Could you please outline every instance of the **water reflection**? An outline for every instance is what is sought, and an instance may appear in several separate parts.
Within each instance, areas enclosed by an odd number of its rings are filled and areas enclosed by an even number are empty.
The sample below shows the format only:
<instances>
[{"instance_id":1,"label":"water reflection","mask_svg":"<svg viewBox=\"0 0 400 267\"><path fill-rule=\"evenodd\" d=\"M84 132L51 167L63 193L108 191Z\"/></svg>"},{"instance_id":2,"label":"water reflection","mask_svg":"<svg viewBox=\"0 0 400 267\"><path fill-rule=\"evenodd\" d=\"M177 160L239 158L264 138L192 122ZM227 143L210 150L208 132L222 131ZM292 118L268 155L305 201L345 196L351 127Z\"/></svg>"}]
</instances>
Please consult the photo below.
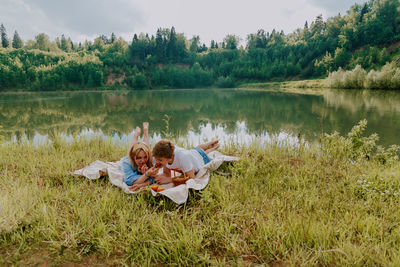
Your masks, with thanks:
<instances>
[{"instance_id":1,"label":"water reflection","mask_svg":"<svg viewBox=\"0 0 400 267\"><path fill-rule=\"evenodd\" d=\"M298 142L299 137L308 140L314 140L320 133L336 131L346 133L360 120L366 118L369 122L368 133L376 132L380 135L382 144L400 143L400 92L384 92L327 90L318 95L306 95L259 91L239 90L174 90L134 92L72 92L17 94L0 94L0 134L8 140L19 140L26 138L35 142L42 142L56 133L63 133L66 137L74 135L91 136L95 134L110 136L117 142L128 142L132 129L143 121L149 121L151 125L151 134L155 140L161 138L162 132L166 130L165 115L169 117L169 130L173 135L187 138L195 145L202 141L211 139L216 136L222 140L233 140L239 143L247 143L257 138L269 141L274 136L282 142Z\"/></svg>"}]
</instances>

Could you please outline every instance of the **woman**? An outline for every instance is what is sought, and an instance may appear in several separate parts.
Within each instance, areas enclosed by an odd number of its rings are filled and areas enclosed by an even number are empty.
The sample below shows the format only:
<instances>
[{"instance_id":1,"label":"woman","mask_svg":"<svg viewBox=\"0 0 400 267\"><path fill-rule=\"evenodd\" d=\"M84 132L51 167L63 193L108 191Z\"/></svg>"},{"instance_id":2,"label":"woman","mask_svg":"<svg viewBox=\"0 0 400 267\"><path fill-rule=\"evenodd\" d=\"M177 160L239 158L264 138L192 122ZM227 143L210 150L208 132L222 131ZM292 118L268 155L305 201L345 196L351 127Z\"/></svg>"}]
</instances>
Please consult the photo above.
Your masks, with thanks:
<instances>
[{"instance_id":1,"label":"woman","mask_svg":"<svg viewBox=\"0 0 400 267\"><path fill-rule=\"evenodd\" d=\"M141 135L141 131L140 127L136 127L136 129L130 146L128 150L128 155L120 159L120 168L124 175L124 182L129 186L130 190L136 190L142 187L149 185L153 182L153 178L158 172L159 168L153 167L151 152L149 146L150 145L149 140L148 129L149 123L144 121L143 126L143 133L144 131L143 140L145 142L138 142L139 136Z\"/></svg>"}]
</instances>

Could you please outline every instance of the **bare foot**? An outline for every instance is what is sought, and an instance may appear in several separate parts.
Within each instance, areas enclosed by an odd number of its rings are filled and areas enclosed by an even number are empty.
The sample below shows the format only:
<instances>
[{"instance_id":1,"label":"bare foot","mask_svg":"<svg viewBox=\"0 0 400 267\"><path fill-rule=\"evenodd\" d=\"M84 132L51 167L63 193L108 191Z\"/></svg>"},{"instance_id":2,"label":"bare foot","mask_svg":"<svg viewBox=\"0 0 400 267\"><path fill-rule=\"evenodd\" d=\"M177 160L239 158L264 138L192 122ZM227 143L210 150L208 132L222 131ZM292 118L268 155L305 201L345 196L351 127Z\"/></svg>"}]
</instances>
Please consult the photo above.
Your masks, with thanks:
<instances>
[{"instance_id":1,"label":"bare foot","mask_svg":"<svg viewBox=\"0 0 400 267\"><path fill-rule=\"evenodd\" d=\"M150 122L143 122L143 130L145 134L148 130L149 124L149 123Z\"/></svg>"},{"instance_id":2,"label":"bare foot","mask_svg":"<svg viewBox=\"0 0 400 267\"><path fill-rule=\"evenodd\" d=\"M146 145L150 146L150 141L148 131L149 126L149 122L143 122L143 130L144 134L143 136L143 140Z\"/></svg>"},{"instance_id":3,"label":"bare foot","mask_svg":"<svg viewBox=\"0 0 400 267\"><path fill-rule=\"evenodd\" d=\"M214 150L218 148L219 146L219 141L217 140L210 142L208 148L209 149L214 149Z\"/></svg>"},{"instance_id":4,"label":"bare foot","mask_svg":"<svg viewBox=\"0 0 400 267\"><path fill-rule=\"evenodd\" d=\"M135 130L134 136L137 137L139 137L141 135L141 131L140 127L137 126Z\"/></svg>"}]
</instances>

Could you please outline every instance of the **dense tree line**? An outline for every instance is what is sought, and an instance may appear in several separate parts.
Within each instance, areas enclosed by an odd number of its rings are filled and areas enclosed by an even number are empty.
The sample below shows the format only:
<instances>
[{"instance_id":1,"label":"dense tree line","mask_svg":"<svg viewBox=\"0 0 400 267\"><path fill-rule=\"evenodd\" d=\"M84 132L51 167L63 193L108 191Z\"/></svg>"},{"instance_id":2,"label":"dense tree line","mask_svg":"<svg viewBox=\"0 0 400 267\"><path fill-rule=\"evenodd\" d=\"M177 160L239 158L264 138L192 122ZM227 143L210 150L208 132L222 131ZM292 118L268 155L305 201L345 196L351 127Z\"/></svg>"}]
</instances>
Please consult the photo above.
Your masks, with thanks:
<instances>
[{"instance_id":1,"label":"dense tree line","mask_svg":"<svg viewBox=\"0 0 400 267\"><path fill-rule=\"evenodd\" d=\"M366 70L379 68L399 55L398 42L400 38L400 4L398 0L371 0L361 5L355 3L344 16L338 15L325 20L319 14L312 23L305 22L304 26L288 34L274 29L271 33L261 29L247 36L245 47L241 45L238 36L228 35L220 42L212 40L209 47L201 42L199 35L187 40L183 33L177 33L174 27L170 29L159 28L155 35L143 34L135 34L129 43L113 34L109 37L101 35L92 42L76 43L64 35L52 42L45 33L38 34L35 39L24 42L15 31L12 39L8 38L5 26L1 23L0 32L1 37L0 60L0 89L13 88L30 88L34 90L46 90L97 87L114 84L128 86L135 89L160 88L188 88L209 86L232 87L239 82L248 81L265 81L321 77L339 69L352 69L359 65Z\"/></svg>"}]
</instances>

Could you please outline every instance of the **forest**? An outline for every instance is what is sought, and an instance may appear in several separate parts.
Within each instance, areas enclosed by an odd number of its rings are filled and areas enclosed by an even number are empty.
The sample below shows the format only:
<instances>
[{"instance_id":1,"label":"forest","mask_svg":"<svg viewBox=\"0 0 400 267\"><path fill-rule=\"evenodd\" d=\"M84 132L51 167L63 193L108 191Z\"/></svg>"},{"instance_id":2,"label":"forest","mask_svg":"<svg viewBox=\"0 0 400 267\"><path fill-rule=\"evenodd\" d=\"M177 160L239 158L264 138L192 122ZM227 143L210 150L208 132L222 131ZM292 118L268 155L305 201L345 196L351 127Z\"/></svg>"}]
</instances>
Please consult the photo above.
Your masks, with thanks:
<instances>
[{"instance_id":1,"label":"forest","mask_svg":"<svg viewBox=\"0 0 400 267\"><path fill-rule=\"evenodd\" d=\"M30 90L34 91L53 90L112 89L124 87L134 90L161 88L198 88L211 86L228 88L237 86L243 83L323 78L338 71L352 70L359 66L365 71L380 70L387 62L395 62L400 56L400 2L396 0L371 0L363 4L353 4L346 13L325 19L320 14L310 23L306 21L303 26L288 34L274 28L270 33L260 28L257 32L248 34L244 44L237 35L228 34L223 40L212 40L209 45L202 43L200 36L186 37L184 33L178 33L175 28L159 28L154 36L147 33L134 34L132 40L128 42L112 33L110 37L102 35L94 40L76 43L64 34L53 41L44 33L37 34L34 40L23 41L16 30L10 39L6 27L1 23L0 68L0 91L11 90Z\"/></svg>"}]
</instances>

